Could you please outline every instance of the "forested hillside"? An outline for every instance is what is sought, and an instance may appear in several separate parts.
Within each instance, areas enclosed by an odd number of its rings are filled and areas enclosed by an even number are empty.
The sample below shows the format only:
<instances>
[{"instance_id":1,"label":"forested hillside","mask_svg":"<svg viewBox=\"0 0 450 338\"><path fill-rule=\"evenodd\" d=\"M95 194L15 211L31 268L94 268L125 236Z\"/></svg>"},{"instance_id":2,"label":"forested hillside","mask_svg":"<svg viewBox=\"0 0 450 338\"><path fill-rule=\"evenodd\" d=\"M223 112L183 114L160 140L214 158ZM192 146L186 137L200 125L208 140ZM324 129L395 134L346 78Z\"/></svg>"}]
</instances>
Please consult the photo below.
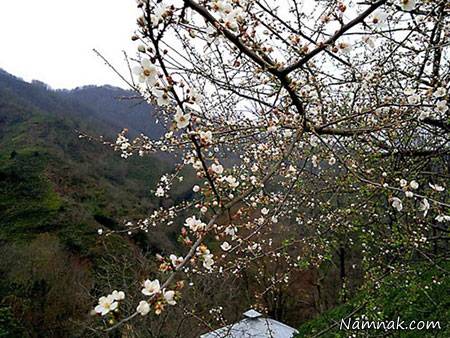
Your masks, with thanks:
<instances>
[{"instance_id":1,"label":"forested hillside","mask_svg":"<svg viewBox=\"0 0 450 338\"><path fill-rule=\"evenodd\" d=\"M122 252L127 255L144 254L173 247L175 240L170 235L170 230L148 239L143 236L112 236L106 241L97 234L98 229L120 229L125 219L144 216L152 209L158 207L160 202L151 191L160 175L167 167L163 160L153 157L125 161L109 147L98 142L78 138L78 131L95 136L105 135L105 139L113 140L114 134L126 127L133 133L145 132L156 137L163 131L155 121L154 108L134 99L117 100L118 97L129 97L131 93L118 88L106 87L87 87L69 91L53 91L41 83L29 84L1 71L0 76L0 251L2 258L0 265L0 309L2 313L0 323L0 336L64 336L65 329L75 334L75 321L84 319L93 305L88 291L94 290L99 267L108 264L108 251L104 246L114 241L113 253Z\"/></svg>"}]
</instances>

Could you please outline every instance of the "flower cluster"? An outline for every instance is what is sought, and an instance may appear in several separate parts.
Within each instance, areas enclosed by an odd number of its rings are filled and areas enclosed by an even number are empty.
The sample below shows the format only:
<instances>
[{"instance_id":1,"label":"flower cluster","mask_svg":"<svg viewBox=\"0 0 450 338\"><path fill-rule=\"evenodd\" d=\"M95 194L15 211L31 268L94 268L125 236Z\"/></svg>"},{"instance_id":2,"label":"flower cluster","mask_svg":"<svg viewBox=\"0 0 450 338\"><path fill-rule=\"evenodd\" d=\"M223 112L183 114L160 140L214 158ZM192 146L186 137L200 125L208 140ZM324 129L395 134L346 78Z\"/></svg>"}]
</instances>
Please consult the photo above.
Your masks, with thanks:
<instances>
[{"instance_id":1,"label":"flower cluster","mask_svg":"<svg viewBox=\"0 0 450 338\"><path fill-rule=\"evenodd\" d=\"M206 224L199 219L195 219L197 218L194 216L187 218L185 222L185 226L190 230L195 233L198 233L206 230Z\"/></svg>"},{"instance_id":2,"label":"flower cluster","mask_svg":"<svg viewBox=\"0 0 450 338\"><path fill-rule=\"evenodd\" d=\"M94 309L96 313L100 314L103 316L107 314L112 311L114 311L118 309L119 303L120 301L125 299L125 292L121 291L114 290L110 295L100 297L98 301L98 305Z\"/></svg>"},{"instance_id":3,"label":"flower cluster","mask_svg":"<svg viewBox=\"0 0 450 338\"><path fill-rule=\"evenodd\" d=\"M220 19L223 23L226 28L234 31L238 31L239 23L243 22L245 17L245 13L242 7L233 7L233 3L226 0L214 0L211 6L214 12L218 13Z\"/></svg>"},{"instance_id":4,"label":"flower cluster","mask_svg":"<svg viewBox=\"0 0 450 338\"><path fill-rule=\"evenodd\" d=\"M176 291L172 290L161 289L160 283L158 279L151 281L147 279L143 284L142 294L151 297L150 303L145 300L140 301L140 302L136 309L136 312L143 316L147 315L151 309L151 304L153 305L155 314L160 315L164 309L165 304L176 305Z\"/></svg>"},{"instance_id":5,"label":"flower cluster","mask_svg":"<svg viewBox=\"0 0 450 338\"><path fill-rule=\"evenodd\" d=\"M196 254L200 259L202 261L203 267L209 271L213 269L214 262L213 258L214 256L206 246L207 245L202 244L197 248L196 253Z\"/></svg>"}]
</instances>

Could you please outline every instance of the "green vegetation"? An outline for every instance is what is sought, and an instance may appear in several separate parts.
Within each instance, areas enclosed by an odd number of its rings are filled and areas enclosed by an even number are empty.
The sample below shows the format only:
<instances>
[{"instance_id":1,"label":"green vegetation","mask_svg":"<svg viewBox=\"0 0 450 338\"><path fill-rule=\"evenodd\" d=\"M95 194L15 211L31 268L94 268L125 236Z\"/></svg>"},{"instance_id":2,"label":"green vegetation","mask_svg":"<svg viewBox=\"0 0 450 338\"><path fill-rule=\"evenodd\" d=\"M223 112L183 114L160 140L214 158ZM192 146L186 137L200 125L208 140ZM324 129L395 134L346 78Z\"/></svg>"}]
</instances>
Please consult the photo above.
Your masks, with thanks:
<instances>
[{"instance_id":1,"label":"green vegetation","mask_svg":"<svg viewBox=\"0 0 450 338\"><path fill-rule=\"evenodd\" d=\"M450 337L450 329L447 322L450 317L450 297L448 293L450 286L450 281L443 270L449 270L450 262L443 262L440 267L423 264L417 264L414 271L407 271L387 277L380 283L380 287L361 291L357 296L349 302L326 312L314 319L302 325L299 329L299 337L312 337L321 333L320 337L349 337L352 333L365 337L373 337L383 335L385 331L381 330L358 331L338 330L342 319L361 319L364 314L368 320L383 321L396 321L398 317L407 324L413 321L439 321L441 326L440 330L389 331L389 336L398 337L420 338L425 337Z\"/></svg>"},{"instance_id":2,"label":"green vegetation","mask_svg":"<svg viewBox=\"0 0 450 338\"><path fill-rule=\"evenodd\" d=\"M154 251L171 250L176 243L169 233L152 234L152 241L143 234L130 237L126 235L98 236L97 229L123 230L123 222L147 216L160 202L151 191L162 173L167 171L168 164L156 157L123 159L109 147L98 142L78 138L78 130L94 135L112 135L120 130L111 127L106 112L100 117L94 115L101 110L100 106L87 107L75 100L78 95L89 95L89 103L93 106L97 93L112 98L101 101L106 109L113 109L116 118L122 108L115 106L113 96L122 95L124 91L110 88L89 88L72 93L51 91L41 85L30 85L0 72L0 256L0 337L86 337L88 314L98 296L106 292L103 288L113 281L120 281L126 270L129 279L143 267L124 263L133 261L142 254L150 254ZM144 122L142 113L138 124ZM116 125L126 121L115 120Z\"/></svg>"},{"instance_id":3,"label":"green vegetation","mask_svg":"<svg viewBox=\"0 0 450 338\"><path fill-rule=\"evenodd\" d=\"M62 205L61 199L53 189L50 181L45 177L44 173L46 161L46 155L40 152L36 149L21 149L8 159L4 157L0 162L0 176L3 183L0 188L0 207L3 211L0 221L0 240L8 240L10 235L15 241L22 237L26 237L34 233L49 230L52 225L54 219Z\"/></svg>"}]
</instances>

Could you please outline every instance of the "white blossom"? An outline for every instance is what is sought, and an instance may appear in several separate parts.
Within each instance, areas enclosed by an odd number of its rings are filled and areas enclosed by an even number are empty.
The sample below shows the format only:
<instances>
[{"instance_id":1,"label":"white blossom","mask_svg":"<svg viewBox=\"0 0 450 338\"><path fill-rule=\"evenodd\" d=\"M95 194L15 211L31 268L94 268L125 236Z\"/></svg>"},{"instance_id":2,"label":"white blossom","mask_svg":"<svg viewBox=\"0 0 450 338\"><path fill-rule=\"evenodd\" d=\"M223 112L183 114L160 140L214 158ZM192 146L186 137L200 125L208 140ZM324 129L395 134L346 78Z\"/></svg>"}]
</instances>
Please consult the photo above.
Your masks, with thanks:
<instances>
[{"instance_id":1,"label":"white blossom","mask_svg":"<svg viewBox=\"0 0 450 338\"><path fill-rule=\"evenodd\" d=\"M420 121L424 120L430 117L430 111L428 110L421 110L421 111L418 118Z\"/></svg>"},{"instance_id":2,"label":"white blossom","mask_svg":"<svg viewBox=\"0 0 450 338\"><path fill-rule=\"evenodd\" d=\"M112 294L107 296L104 296L99 298L98 304L95 308L95 312L100 314L103 316L110 312L110 311L114 311L118 307L118 303Z\"/></svg>"},{"instance_id":3,"label":"white blossom","mask_svg":"<svg viewBox=\"0 0 450 338\"><path fill-rule=\"evenodd\" d=\"M319 163L318 158L316 155L313 155L311 158L311 159L313 166L313 167L317 167Z\"/></svg>"},{"instance_id":4,"label":"white blossom","mask_svg":"<svg viewBox=\"0 0 450 338\"><path fill-rule=\"evenodd\" d=\"M211 144L212 142L212 132L210 131L200 131L200 139L203 144Z\"/></svg>"},{"instance_id":5,"label":"white blossom","mask_svg":"<svg viewBox=\"0 0 450 338\"><path fill-rule=\"evenodd\" d=\"M378 10L374 12L369 18L370 23L374 25L374 26L383 27L385 24L387 17L387 13L381 10Z\"/></svg>"},{"instance_id":6,"label":"white blossom","mask_svg":"<svg viewBox=\"0 0 450 338\"><path fill-rule=\"evenodd\" d=\"M410 187L415 190L418 189L419 185L417 181L414 180L410 182Z\"/></svg>"},{"instance_id":7,"label":"white blossom","mask_svg":"<svg viewBox=\"0 0 450 338\"><path fill-rule=\"evenodd\" d=\"M161 289L160 288L160 283L158 279L151 281L147 279L144 283L144 288L142 289L142 293L147 296L151 296L155 294L160 293Z\"/></svg>"},{"instance_id":8,"label":"white blossom","mask_svg":"<svg viewBox=\"0 0 450 338\"><path fill-rule=\"evenodd\" d=\"M420 96L416 94L412 95L411 95L407 97L408 103L411 105L415 105L420 103Z\"/></svg>"},{"instance_id":9,"label":"white blossom","mask_svg":"<svg viewBox=\"0 0 450 338\"><path fill-rule=\"evenodd\" d=\"M220 247L221 247L223 251L229 251L231 249L231 245L227 242L226 241L222 243Z\"/></svg>"},{"instance_id":10,"label":"white blossom","mask_svg":"<svg viewBox=\"0 0 450 338\"><path fill-rule=\"evenodd\" d=\"M173 266L174 267L176 267L183 262L183 257L177 257L176 255L172 254L169 256L169 260L170 259Z\"/></svg>"},{"instance_id":11,"label":"white blossom","mask_svg":"<svg viewBox=\"0 0 450 338\"><path fill-rule=\"evenodd\" d=\"M338 45L339 49L345 54L349 54L350 53L352 49L352 45L347 41L341 41L343 42L339 42Z\"/></svg>"},{"instance_id":12,"label":"white blossom","mask_svg":"<svg viewBox=\"0 0 450 338\"><path fill-rule=\"evenodd\" d=\"M445 222L450 221L450 215L441 215L443 214L436 216L436 218L435 218L437 222Z\"/></svg>"},{"instance_id":13,"label":"white blossom","mask_svg":"<svg viewBox=\"0 0 450 338\"><path fill-rule=\"evenodd\" d=\"M214 263L214 260L212 259L213 255L211 254L208 254L204 255L203 265L206 269L211 270Z\"/></svg>"},{"instance_id":14,"label":"white blossom","mask_svg":"<svg viewBox=\"0 0 450 338\"><path fill-rule=\"evenodd\" d=\"M122 291L120 291L114 290L111 295L112 295L115 300L117 301L124 300L125 298L125 293Z\"/></svg>"},{"instance_id":15,"label":"white blossom","mask_svg":"<svg viewBox=\"0 0 450 338\"><path fill-rule=\"evenodd\" d=\"M159 197L163 197L165 194L165 192L163 188L162 187L158 187L155 193L155 196Z\"/></svg>"},{"instance_id":16,"label":"white blossom","mask_svg":"<svg viewBox=\"0 0 450 338\"><path fill-rule=\"evenodd\" d=\"M183 114L182 110L181 109L177 109L177 113L175 114L174 119L176 123L177 128L180 129L186 128L189 125L191 117L190 114Z\"/></svg>"},{"instance_id":17,"label":"white blossom","mask_svg":"<svg viewBox=\"0 0 450 338\"><path fill-rule=\"evenodd\" d=\"M393 208L395 208L398 212L402 211L403 207L402 201L397 197L393 197L391 200Z\"/></svg>"},{"instance_id":18,"label":"white blossom","mask_svg":"<svg viewBox=\"0 0 450 338\"><path fill-rule=\"evenodd\" d=\"M437 88L434 92L433 95L435 98L439 98L443 97L447 94L447 90L443 87L441 87Z\"/></svg>"},{"instance_id":19,"label":"white blossom","mask_svg":"<svg viewBox=\"0 0 450 338\"><path fill-rule=\"evenodd\" d=\"M336 158L333 156L329 159L328 164L332 166L333 165L336 163Z\"/></svg>"},{"instance_id":20,"label":"white blossom","mask_svg":"<svg viewBox=\"0 0 450 338\"><path fill-rule=\"evenodd\" d=\"M448 105L448 104L447 100L439 100L436 104L436 108L439 112L444 113L445 113L449 110Z\"/></svg>"},{"instance_id":21,"label":"white blossom","mask_svg":"<svg viewBox=\"0 0 450 338\"><path fill-rule=\"evenodd\" d=\"M224 172L224 169L222 165L213 163L211 166L212 171L215 173L220 175L221 174Z\"/></svg>"},{"instance_id":22,"label":"white blossom","mask_svg":"<svg viewBox=\"0 0 450 338\"><path fill-rule=\"evenodd\" d=\"M185 220L185 226L194 232L201 231L205 230L206 226L206 224L201 221L194 216L190 217Z\"/></svg>"},{"instance_id":23,"label":"white blossom","mask_svg":"<svg viewBox=\"0 0 450 338\"><path fill-rule=\"evenodd\" d=\"M225 177L224 176L224 181L226 181L230 187L234 189L238 187L239 185L239 183L236 178L230 175Z\"/></svg>"},{"instance_id":24,"label":"white blossom","mask_svg":"<svg viewBox=\"0 0 450 338\"><path fill-rule=\"evenodd\" d=\"M399 0L399 4L401 8L405 11L411 11L415 8L416 4L416 0Z\"/></svg>"},{"instance_id":25,"label":"white blossom","mask_svg":"<svg viewBox=\"0 0 450 338\"><path fill-rule=\"evenodd\" d=\"M191 89L190 94L190 99L193 103L198 104L202 102L203 98L203 96L198 92L194 89Z\"/></svg>"},{"instance_id":26,"label":"white blossom","mask_svg":"<svg viewBox=\"0 0 450 338\"><path fill-rule=\"evenodd\" d=\"M166 106L170 104L170 97L167 91L165 90L158 89L154 88L152 91L153 95L155 96L157 100L157 104L160 106Z\"/></svg>"},{"instance_id":27,"label":"white blossom","mask_svg":"<svg viewBox=\"0 0 450 338\"><path fill-rule=\"evenodd\" d=\"M420 202L419 206L419 210L424 212L424 214L422 215L426 216L428 212L429 208L430 210L430 205L427 199L425 198Z\"/></svg>"},{"instance_id":28,"label":"white blossom","mask_svg":"<svg viewBox=\"0 0 450 338\"><path fill-rule=\"evenodd\" d=\"M141 62L140 66L137 66L133 68L133 73L138 76L138 81L141 83L145 83L149 85L149 86L153 86L157 81L157 76L158 72L156 67L152 64L151 63L149 59L145 58L141 61Z\"/></svg>"},{"instance_id":29,"label":"white blossom","mask_svg":"<svg viewBox=\"0 0 450 338\"><path fill-rule=\"evenodd\" d=\"M437 184L435 184L429 183L429 186L434 190L438 192L441 192L445 190L445 188Z\"/></svg>"},{"instance_id":30,"label":"white blossom","mask_svg":"<svg viewBox=\"0 0 450 338\"><path fill-rule=\"evenodd\" d=\"M400 181L400 185L402 188L406 187L408 183L405 179L401 179Z\"/></svg>"},{"instance_id":31,"label":"white blossom","mask_svg":"<svg viewBox=\"0 0 450 338\"><path fill-rule=\"evenodd\" d=\"M174 299L175 295L175 291L169 290L171 291L165 291L163 292L163 296L166 302L170 305L176 305L176 301Z\"/></svg>"},{"instance_id":32,"label":"white blossom","mask_svg":"<svg viewBox=\"0 0 450 338\"><path fill-rule=\"evenodd\" d=\"M231 226L227 226L229 227L225 228L225 231L224 231L226 235L231 236L233 239L236 235L237 231L236 227Z\"/></svg>"},{"instance_id":33,"label":"white blossom","mask_svg":"<svg viewBox=\"0 0 450 338\"><path fill-rule=\"evenodd\" d=\"M136 311L137 312L142 316L143 316L147 315L150 311L150 306L148 302L144 301L140 301L139 305L137 306Z\"/></svg>"}]
</instances>

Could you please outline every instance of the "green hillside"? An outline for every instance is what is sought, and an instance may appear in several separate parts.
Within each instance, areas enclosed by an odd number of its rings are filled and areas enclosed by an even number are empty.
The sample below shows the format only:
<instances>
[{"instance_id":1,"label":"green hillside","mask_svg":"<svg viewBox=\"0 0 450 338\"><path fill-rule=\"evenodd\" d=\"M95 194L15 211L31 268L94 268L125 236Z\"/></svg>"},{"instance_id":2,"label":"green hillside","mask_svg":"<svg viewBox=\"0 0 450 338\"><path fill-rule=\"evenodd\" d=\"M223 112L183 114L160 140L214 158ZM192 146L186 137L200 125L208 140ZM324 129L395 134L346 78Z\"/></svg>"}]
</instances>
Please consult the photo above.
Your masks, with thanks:
<instances>
[{"instance_id":1,"label":"green hillside","mask_svg":"<svg viewBox=\"0 0 450 338\"><path fill-rule=\"evenodd\" d=\"M437 267L427 264L416 264L415 269L392 275L379 282L381 287L363 290L354 299L327 312L301 326L297 337L327 337L342 338L351 336L356 337L380 337L380 336L413 338L432 337L450 337L448 322L450 315L450 298L447 293L450 288L450 280L445 276L450 266L448 261L443 260ZM440 329L418 330L356 330L347 330L343 323L341 331L341 320L344 319L346 324L353 323L364 318L370 321L397 321L397 317L407 325L413 321L439 321Z\"/></svg>"},{"instance_id":2,"label":"green hillside","mask_svg":"<svg viewBox=\"0 0 450 338\"><path fill-rule=\"evenodd\" d=\"M157 157L123 159L110 148L97 142L79 138L76 129L95 135L112 135L114 130L109 123L102 124L107 113L99 118L100 107L83 106L67 93L54 92L38 84L30 85L2 72L0 76L0 253L2 257L0 264L0 337L47 337L84 336L86 328L80 322L84 321L98 293L97 286L111 261L110 253L124 260L132 256L167 250L177 243L169 228L167 233L153 234L151 238L143 238L141 234L130 237L126 235L100 236L96 233L99 228L117 230L122 229L124 220L146 216L154 208L158 207L160 202L151 192L160 176L169 166ZM111 98L121 90L106 88L101 89L101 93L112 91ZM112 98L108 107L114 107L117 120L119 109ZM93 87L93 98L99 89ZM91 118L82 118L89 113ZM140 114L140 124L144 115ZM127 126L127 118L122 122Z\"/></svg>"}]
</instances>

